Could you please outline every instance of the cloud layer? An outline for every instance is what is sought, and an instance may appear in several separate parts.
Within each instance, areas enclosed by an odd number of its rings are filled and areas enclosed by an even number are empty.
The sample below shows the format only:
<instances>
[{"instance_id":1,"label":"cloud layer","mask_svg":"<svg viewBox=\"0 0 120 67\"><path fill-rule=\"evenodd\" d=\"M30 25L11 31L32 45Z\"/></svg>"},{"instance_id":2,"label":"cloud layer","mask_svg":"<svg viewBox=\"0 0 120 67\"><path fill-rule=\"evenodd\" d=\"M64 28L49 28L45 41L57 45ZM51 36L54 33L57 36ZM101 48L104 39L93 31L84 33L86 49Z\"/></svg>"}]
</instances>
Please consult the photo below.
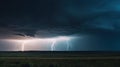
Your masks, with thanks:
<instances>
[{"instance_id":1,"label":"cloud layer","mask_svg":"<svg viewBox=\"0 0 120 67\"><path fill-rule=\"evenodd\" d=\"M120 24L119 15L120 15L119 11L120 4L119 6L120 1L118 0L91 0L93 1L87 0L62 0L58 1L54 0L39 0L31 1L33 0L26 1L23 0L19 1L2 1L0 5L0 8L2 8L0 12L1 16L0 14L0 37L1 39L6 38L21 38L25 35L32 37L52 37L62 35L79 35L83 34L88 35L98 35L98 36L102 35L106 36L108 34L118 34L120 30Z\"/></svg>"}]
</instances>

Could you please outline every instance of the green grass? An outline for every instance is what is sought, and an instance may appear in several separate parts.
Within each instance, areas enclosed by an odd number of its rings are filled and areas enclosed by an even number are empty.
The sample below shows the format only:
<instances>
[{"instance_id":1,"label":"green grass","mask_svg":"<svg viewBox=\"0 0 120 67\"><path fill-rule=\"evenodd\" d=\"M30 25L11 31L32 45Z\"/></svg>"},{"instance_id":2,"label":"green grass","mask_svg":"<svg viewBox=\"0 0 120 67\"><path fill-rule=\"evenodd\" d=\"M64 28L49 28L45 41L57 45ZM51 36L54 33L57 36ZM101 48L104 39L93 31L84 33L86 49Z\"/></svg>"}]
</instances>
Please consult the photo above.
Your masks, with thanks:
<instances>
[{"instance_id":1,"label":"green grass","mask_svg":"<svg viewBox=\"0 0 120 67\"><path fill-rule=\"evenodd\" d=\"M7 58L8 59L4 58L2 58L4 59L0 58L0 67L118 67L120 64L120 60L118 59L119 60L115 59L32 59L28 58L30 59L26 58L22 59L19 57L19 59L17 59L11 58L13 59Z\"/></svg>"},{"instance_id":2,"label":"green grass","mask_svg":"<svg viewBox=\"0 0 120 67\"><path fill-rule=\"evenodd\" d=\"M104 55L100 54L101 55L95 54L87 54L71 53L67 53L65 52L61 53L61 52L56 53L52 52L54 53L48 52L3 52L1 53L0 54L0 67L120 67L120 56L115 54L116 55L111 55L111 57L109 53L109 55L105 55L104 53ZM116 57L117 55L117 59ZM111 58L108 58L109 57Z\"/></svg>"}]
</instances>

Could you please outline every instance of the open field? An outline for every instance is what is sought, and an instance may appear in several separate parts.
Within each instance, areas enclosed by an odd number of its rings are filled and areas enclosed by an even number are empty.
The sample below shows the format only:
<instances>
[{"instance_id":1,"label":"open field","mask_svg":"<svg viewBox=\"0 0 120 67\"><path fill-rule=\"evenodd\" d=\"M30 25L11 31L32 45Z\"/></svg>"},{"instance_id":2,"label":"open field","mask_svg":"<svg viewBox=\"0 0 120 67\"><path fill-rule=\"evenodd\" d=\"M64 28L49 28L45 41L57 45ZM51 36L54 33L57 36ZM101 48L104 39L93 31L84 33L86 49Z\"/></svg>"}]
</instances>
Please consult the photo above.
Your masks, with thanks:
<instances>
[{"instance_id":1,"label":"open field","mask_svg":"<svg viewBox=\"0 0 120 67\"><path fill-rule=\"evenodd\" d=\"M47 51L45 52L0 52L0 67L119 67L120 65L120 56L119 52L114 53L116 52L51 52Z\"/></svg>"}]
</instances>

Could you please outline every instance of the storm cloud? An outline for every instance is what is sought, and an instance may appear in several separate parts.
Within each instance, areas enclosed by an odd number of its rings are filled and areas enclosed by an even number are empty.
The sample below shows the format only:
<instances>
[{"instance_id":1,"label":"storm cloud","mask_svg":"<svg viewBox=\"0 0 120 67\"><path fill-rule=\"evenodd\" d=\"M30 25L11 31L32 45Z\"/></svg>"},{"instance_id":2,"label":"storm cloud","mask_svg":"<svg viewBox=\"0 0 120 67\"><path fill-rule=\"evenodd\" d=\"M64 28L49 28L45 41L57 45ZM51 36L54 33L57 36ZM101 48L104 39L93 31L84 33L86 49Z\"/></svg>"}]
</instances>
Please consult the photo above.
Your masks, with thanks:
<instances>
[{"instance_id":1,"label":"storm cloud","mask_svg":"<svg viewBox=\"0 0 120 67\"><path fill-rule=\"evenodd\" d=\"M93 46L97 45L94 43L100 43L101 46L102 44L103 49L107 49L108 47L104 45L109 44L109 49L113 47L113 44L116 44L118 46L119 42L120 26L120 4L119 6L120 1L118 0L18 0L20 1L12 0L13 1L8 0L4 0L0 1L0 2L0 9L1 7L0 14L0 39L4 39L15 38L15 39L20 38L24 38L24 35L31 37L38 37L42 38L46 37L46 38L50 37L61 36L70 36L75 35L80 36L85 35L90 36L91 39L90 39L91 44L95 44ZM97 50L100 47L96 47ZM93 41L91 41L92 38Z\"/></svg>"}]
</instances>

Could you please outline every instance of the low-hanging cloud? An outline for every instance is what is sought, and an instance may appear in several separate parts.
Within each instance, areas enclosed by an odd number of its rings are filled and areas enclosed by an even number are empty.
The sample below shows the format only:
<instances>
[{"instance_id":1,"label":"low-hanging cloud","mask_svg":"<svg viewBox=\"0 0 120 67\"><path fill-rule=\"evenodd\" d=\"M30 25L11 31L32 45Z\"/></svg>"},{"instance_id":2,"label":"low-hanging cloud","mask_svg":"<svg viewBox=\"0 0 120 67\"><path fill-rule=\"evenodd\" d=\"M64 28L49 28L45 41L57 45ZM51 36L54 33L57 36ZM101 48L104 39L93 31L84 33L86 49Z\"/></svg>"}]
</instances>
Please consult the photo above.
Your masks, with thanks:
<instances>
[{"instance_id":1,"label":"low-hanging cloud","mask_svg":"<svg viewBox=\"0 0 120 67\"><path fill-rule=\"evenodd\" d=\"M4 31L0 31L1 32L0 37L2 37L10 35L16 35L24 37L23 34L33 37L50 37L62 35L68 35L81 34L83 33L88 34L95 29L102 29L97 32L102 32L101 30L106 30L110 31L111 30L112 32L117 31L119 32L119 17L119 3L120 1L118 0L91 0L93 1L85 0L65 0L57 1L51 0L53 1L44 0L46 1L38 1L27 3L25 0L25 5L23 5L22 6L22 1L20 2L22 7L19 6L20 4L19 5L15 4L17 6L12 8L12 4L12 2L4 7L7 9L4 9L2 10L7 12L2 12L5 13L1 15L0 26L2 30L3 28L7 29L12 32ZM11 10L9 11L5 11L9 8L11 8ZM18 11L13 10L16 9L18 8ZM23 7L26 8L25 10L22 8ZM28 5L26 5L26 4L28 3ZM42 4L43 2L45 4ZM17 16L17 17L15 16L16 14ZM35 5L30 5L33 4ZM1 34L3 33L4 35ZM16 1L15 3L17 3ZM40 2L41 4L39 4ZM11 6L9 6L10 4ZM18 33L15 33L16 32Z\"/></svg>"}]
</instances>

